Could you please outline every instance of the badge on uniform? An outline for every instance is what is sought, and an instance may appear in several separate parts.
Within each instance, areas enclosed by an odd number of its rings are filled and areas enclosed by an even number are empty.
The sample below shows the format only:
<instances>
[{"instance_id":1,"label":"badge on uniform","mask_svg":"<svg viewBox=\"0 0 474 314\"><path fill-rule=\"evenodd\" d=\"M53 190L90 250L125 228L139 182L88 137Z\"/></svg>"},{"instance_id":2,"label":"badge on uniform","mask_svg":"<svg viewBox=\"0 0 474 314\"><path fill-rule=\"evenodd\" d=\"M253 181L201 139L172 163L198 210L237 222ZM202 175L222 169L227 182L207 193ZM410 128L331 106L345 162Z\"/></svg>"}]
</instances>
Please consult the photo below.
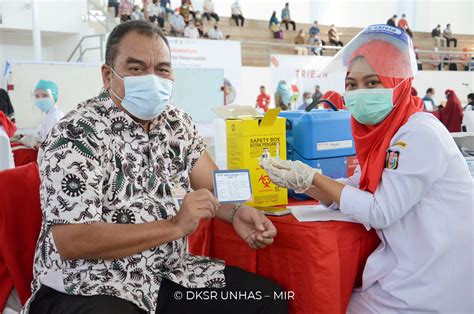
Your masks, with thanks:
<instances>
[{"instance_id":1,"label":"badge on uniform","mask_svg":"<svg viewBox=\"0 0 474 314\"><path fill-rule=\"evenodd\" d=\"M394 170L398 168L398 164L399 154L401 154L397 151L393 151L389 149L387 152L385 164L385 168Z\"/></svg>"}]
</instances>

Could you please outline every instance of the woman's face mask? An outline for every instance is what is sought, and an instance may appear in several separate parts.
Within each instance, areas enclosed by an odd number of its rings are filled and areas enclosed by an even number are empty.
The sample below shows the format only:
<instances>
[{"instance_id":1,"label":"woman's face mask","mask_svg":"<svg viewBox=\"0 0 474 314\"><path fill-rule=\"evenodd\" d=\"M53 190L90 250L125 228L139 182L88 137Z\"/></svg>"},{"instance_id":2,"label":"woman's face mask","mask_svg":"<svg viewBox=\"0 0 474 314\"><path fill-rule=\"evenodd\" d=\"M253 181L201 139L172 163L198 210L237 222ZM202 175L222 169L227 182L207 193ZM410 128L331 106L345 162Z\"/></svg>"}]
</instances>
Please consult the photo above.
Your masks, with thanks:
<instances>
[{"instance_id":1,"label":"woman's face mask","mask_svg":"<svg viewBox=\"0 0 474 314\"><path fill-rule=\"evenodd\" d=\"M344 92L344 98L345 104L352 115L359 123L366 125L376 125L386 118L394 108L393 99L393 92L403 81L393 88L384 88L360 89Z\"/></svg>"}]
</instances>

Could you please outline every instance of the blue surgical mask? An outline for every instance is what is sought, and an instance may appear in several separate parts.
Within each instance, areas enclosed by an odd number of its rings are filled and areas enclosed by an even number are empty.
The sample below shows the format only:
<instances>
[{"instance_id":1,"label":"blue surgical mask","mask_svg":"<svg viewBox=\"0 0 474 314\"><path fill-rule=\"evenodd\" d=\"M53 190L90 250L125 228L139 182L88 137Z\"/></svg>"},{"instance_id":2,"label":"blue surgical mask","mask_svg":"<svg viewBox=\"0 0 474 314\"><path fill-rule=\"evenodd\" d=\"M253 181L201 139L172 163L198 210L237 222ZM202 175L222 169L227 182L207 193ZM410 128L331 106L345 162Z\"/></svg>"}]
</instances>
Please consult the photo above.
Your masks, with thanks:
<instances>
[{"instance_id":1,"label":"blue surgical mask","mask_svg":"<svg viewBox=\"0 0 474 314\"><path fill-rule=\"evenodd\" d=\"M53 101L49 97L47 98L43 98L35 99L35 105L43 112L47 113L54 105Z\"/></svg>"},{"instance_id":2,"label":"blue surgical mask","mask_svg":"<svg viewBox=\"0 0 474 314\"><path fill-rule=\"evenodd\" d=\"M362 89L344 92L344 97L345 105L351 113L354 118L360 123L366 125L374 125L379 123L387 117L394 108L393 101L393 90L400 85L403 81L393 88Z\"/></svg>"},{"instance_id":3,"label":"blue surgical mask","mask_svg":"<svg viewBox=\"0 0 474 314\"><path fill-rule=\"evenodd\" d=\"M304 101L306 105L310 105L313 101L312 98L306 98L308 99L304 99L306 100Z\"/></svg>"},{"instance_id":4,"label":"blue surgical mask","mask_svg":"<svg viewBox=\"0 0 474 314\"><path fill-rule=\"evenodd\" d=\"M114 74L124 81L125 95L123 99L120 97L111 89L110 90L121 102L122 107L133 116L142 120L148 121L157 117L166 107L170 102L173 86L173 81L157 76L153 74L140 76L131 76L121 77L111 68Z\"/></svg>"}]
</instances>

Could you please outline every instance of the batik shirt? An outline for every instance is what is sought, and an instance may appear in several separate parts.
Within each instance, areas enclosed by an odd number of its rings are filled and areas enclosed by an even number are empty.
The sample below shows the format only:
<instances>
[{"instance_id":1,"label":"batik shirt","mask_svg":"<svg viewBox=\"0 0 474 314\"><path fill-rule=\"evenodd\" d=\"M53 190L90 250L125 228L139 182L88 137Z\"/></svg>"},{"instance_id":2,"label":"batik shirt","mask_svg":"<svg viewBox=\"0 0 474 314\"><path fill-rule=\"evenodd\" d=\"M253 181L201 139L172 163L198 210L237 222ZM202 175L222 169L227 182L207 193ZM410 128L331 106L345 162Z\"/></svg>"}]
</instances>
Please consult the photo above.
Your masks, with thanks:
<instances>
[{"instance_id":1,"label":"batik shirt","mask_svg":"<svg viewBox=\"0 0 474 314\"><path fill-rule=\"evenodd\" d=\"M122 259L110 260L65 260L60 257L52 236L51 227L56 224L87 224L97 222L124 224L137 224L173 218L179 209L174 193L178 190L190 192L190 173L194 165L205 151L206 147L189 116L176 107L168 106L160 116L151 122L149 133L122 111L115 106L106 92L97 97L86 101L60 121L42 144L43 158L40 167L41 184L40 190L43 219L41 231L36 250L34 265L33 292L37 291L42 284L71 295L111 295L131 301L147 312L155 313L161 279L166 278L187 288L224 287L224 262L205 257L194 256L188 253L185 237Z\"/></svg>"}]
</instances>

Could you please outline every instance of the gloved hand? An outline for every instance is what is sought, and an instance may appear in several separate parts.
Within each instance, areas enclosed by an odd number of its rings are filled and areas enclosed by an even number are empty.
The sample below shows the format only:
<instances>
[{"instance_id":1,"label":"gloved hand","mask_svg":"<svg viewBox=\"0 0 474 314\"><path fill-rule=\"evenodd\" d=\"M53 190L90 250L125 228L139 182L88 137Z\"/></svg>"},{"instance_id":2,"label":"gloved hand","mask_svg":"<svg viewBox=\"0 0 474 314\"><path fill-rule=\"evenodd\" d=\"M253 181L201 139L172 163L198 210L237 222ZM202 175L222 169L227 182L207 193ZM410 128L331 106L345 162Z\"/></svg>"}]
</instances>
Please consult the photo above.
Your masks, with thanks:
<instances>
[{"instance_id":1,"label":"gloved hand","mask_svg":"<svg viewBox=\"0 0 474 314\"><path fill-rule=\"evenodd\" d=\"M311 187L315 173L322 173L320 169L313 168L299 161L276 160L271 157L264 159L260 159L260 166L265 169L272 182L279 186L294 190L298 193L303 193Z\"/></svg>"}]
</instances>

